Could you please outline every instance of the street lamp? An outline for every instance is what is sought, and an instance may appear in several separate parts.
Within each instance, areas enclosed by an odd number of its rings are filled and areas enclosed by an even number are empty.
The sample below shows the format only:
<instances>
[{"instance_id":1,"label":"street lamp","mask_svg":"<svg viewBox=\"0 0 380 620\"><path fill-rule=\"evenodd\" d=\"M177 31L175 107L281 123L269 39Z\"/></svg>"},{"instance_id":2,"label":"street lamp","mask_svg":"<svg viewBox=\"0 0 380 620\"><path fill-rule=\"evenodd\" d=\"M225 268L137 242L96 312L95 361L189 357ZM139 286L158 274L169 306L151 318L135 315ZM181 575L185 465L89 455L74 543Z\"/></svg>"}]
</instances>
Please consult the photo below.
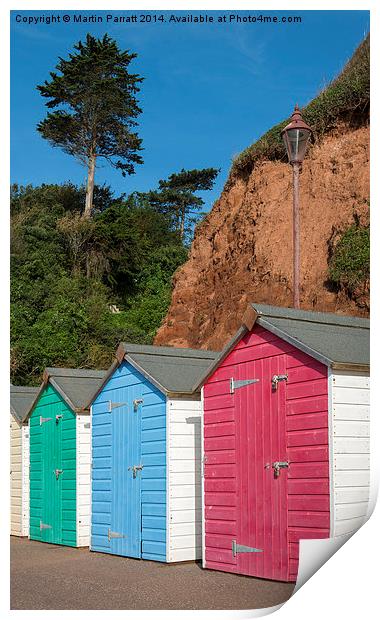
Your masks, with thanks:
<instances>
[{"instance_id":1,"label":"street lamp","mask_svg":"<svg viewBox=\"0 0 380 620\"><path fill-rule=\"evenodd\" d=\"M293 302L295 309L300 307L299 293L300 271L300 234L299 201L299 175L302 170L302 164L306 150L308 141L312 133L311 128L306 124L302 118L298 105L296 105L289 124L282 130L281 134L286 148L289 161L293 169Z\"/></svg>"}]
</instances>

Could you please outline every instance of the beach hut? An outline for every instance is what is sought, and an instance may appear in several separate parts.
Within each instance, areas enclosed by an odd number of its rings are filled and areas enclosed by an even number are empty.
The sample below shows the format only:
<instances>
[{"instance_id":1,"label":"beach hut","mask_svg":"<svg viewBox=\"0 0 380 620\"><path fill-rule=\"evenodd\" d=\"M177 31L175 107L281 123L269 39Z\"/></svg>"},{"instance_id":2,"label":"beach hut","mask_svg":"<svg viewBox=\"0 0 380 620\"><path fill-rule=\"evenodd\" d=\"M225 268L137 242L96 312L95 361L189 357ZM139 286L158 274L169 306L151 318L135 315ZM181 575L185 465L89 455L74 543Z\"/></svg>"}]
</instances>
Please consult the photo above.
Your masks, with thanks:
<instances>
[{"instance_id":1,"label":"beach hut","mask_svg":"<svg viewBox=\"0 0 380 620\"><path fill-rule=\"evenodd\" d=\"M27 414L30 432L30 539L69 546L88 546L90 527L90 426L89 410L85 405L96 391L105 375L105 371L59 368L46 368L43 378L43 382Z\"/></svg>"},{"instance_id":2,"label":"beach hut","mask_svg":"<svg viewBox=\"0 0 380 620\"><path fill-rule=\"evenodd\" d=\"M21 386L16 386L10 385L10 485L11 507L11 535L20 536L28 536L29 532L29 430L27 425L23 423L24 418L38 391L38 388Z\"/></svg>"},{"instance_id":3,"label":"beach hut","mask_svg":"<svg viewBox=\"0 0 380 620\"><path fill-rule=\"evenodd\" d=\"M123 343L118 348L115 361L92 405L92 509L91 550L131 557L168 562L194 560L201 557L201 483L200 440L201 412L200 393L193 393L192 388L215 358L216 354L208 351L128 344Z\"/></svg>"},{"instance_id":4,"label":"beach hut","mask_svg":"<svg viewBox=\"0 0 380 620\"><path fill-rule=\"evenodd\" d=\"M248 308L240 329L195 389L202 385L204 413L202 429L204 470L203 485L203 564L206 568L283 581L294 581L297 577L299 554L299 540L335 537L354 532L365 521L369 492L369 320L359 318L254 304Z\"/></svg>"}]
</instances>

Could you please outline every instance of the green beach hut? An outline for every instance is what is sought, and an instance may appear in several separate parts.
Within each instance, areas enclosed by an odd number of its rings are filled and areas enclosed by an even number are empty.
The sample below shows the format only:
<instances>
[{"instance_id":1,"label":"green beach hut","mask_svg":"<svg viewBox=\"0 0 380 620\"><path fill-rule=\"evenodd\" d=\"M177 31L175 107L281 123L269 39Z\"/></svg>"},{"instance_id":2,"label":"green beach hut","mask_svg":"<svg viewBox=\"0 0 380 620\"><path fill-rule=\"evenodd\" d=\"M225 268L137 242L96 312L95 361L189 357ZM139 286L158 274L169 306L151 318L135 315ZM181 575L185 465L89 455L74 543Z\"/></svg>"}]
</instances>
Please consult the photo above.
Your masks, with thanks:
<instances>
[{"instance_id":1,"label":"green beach hut","mask_svg":"<svg viewBox=\"0 0 380 620\"><path fill-rule=\"evenodd\" d=\"M90 527L90 479L91 457L90 449L91 435L89 409L86 405L99 388L105 375L104 371L58 368L46 368L41 386L25 418L29 421L30 437L30 538L38 541L77 547L89 545Z\"/></svg>"}]
</instances>

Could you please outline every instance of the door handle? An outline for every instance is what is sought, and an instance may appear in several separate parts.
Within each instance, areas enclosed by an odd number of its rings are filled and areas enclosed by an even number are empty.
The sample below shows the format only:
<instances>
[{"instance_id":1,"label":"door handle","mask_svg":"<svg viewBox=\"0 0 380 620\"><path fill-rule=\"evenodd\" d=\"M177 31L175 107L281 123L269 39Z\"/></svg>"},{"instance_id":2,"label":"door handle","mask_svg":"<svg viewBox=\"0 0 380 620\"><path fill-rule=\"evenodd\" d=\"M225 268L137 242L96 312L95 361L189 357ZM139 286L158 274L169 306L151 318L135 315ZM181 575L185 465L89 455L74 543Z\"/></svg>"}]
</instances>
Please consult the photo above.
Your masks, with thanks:
<instances>
[{"instance_id":1,"label":"door handle","mask_svg":"<svg viewBox=\"0 0 380 620\"><path fill-rule=\"evenodd\" d=\"M280 474L281 469L285 468L289 468L289 462L283 462L277 461L272 464L272 468L274 469L274 477L277 478L281 475Z\"/></svg>"},{"instance_id":2,"label":"door handle","mask_svg":"<svg viewBox=\"0 0 380 620\"><path fill-rule=\"evenodd\" d=\"M59 479L59 475L63 473L63 470L61 469L55 469L54 471L56 478L57 481Z\"/></svg>"},{"instance_id":3,"label":"door handle","mask_svg":"<svg viewBox=\"0 0 380 620\"><path fill-rule=\"evenodd\" d=\"M128 470L132 470L133 474L133 478L136 478L137 472L139 470L141 471L143 469L143 465L141 464L139 465L135 465L128 467Z\"/></svg>"}]
</instances>

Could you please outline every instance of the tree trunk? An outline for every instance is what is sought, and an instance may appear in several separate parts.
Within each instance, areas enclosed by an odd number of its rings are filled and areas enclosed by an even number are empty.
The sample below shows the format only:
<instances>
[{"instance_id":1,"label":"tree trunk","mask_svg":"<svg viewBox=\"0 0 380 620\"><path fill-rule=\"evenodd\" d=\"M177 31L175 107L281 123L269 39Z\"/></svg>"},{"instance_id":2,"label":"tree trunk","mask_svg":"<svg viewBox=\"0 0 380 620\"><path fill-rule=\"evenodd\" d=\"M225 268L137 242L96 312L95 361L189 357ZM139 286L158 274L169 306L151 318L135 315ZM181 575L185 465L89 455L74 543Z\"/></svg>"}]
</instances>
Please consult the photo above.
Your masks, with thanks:
<instances>
[{"instance_id":1,"label":"tree trunk","mask_svg":"<svg viewBox=\"0 0 380 620\"><path fill-rule=\"evenodd\" d=\"M181 208L180 230L180 239L182 242L184 235L185 222L186 212L186 208L184 203Z\"/></svg>"},{"instance_id":2,"label":"tree trunk","mask_svg":"<svg viewBox=\"0 0 380 620\"><path fill-rule=\"evenodd\" d=\"M90 218L92 213L93 202L94 184L96 157L95 155L91 155L89 159L88 170L87 184L86 193L86 197L84 215L83 213L84 218Z\"/></svg>"}]
</instances>

